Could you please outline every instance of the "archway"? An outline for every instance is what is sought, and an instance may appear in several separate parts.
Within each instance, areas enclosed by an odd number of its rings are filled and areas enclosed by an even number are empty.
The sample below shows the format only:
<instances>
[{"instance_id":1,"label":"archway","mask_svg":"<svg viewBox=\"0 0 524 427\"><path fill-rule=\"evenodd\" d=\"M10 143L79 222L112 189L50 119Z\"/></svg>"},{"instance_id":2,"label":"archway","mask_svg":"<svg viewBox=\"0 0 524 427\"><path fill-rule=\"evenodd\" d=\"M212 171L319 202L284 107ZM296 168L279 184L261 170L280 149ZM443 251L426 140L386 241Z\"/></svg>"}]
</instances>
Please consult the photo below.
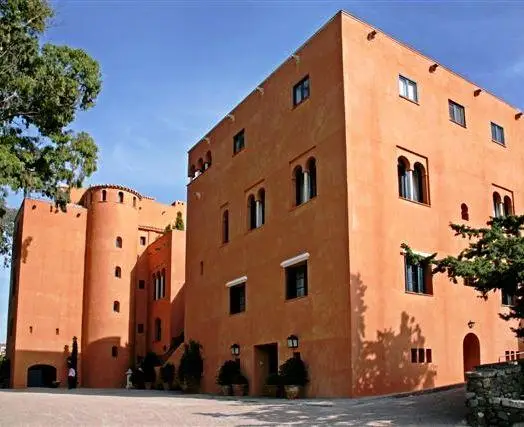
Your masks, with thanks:
<instances>
[{"instance_id":1,"label":"archway","mask_svg":"<svg viewBox=\"0 0 524 427\"><path fill-rule=\"evenodd\" d=\"M463 341L463 356L464 372L472 371L474 367L480 364L480 343L478 337L472 333L468 333L465 337Z\"/></svg>"},{"instance_id":2,"label":"archway","mask_svg":"<svg viewBox=\"0 0 524 427\"><path fill-rule=\"evenodd\" d=\"M28 368L27 375L27 387L52 387L54 382L56 381L57 371L55 367L48 365L41 364L39 365L34 365Z\"/></svg>"}]
</instances>

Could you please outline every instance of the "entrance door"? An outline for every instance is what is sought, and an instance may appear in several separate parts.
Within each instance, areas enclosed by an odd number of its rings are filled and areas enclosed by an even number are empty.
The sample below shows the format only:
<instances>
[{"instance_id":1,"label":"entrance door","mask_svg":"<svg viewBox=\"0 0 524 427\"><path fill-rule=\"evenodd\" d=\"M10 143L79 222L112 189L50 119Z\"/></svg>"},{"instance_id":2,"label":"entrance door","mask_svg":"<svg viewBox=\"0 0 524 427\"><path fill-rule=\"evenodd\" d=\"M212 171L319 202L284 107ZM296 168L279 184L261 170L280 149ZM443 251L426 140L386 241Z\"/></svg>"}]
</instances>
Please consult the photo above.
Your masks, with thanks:
<instances>
[{"instance_id":1,"label":"entrance door","mask_svg":"<svg viewBox=\"0 0 524 427\"><path fill-rule=\"evenodd\" d=\"M50 365L34 365L29 367L27 373L27 387L52 387L54 381L56 381L56 375L57 373L56 368Z\"/></svg>"},{"instance_id":2,"label":"entrance door","mask_svg":"<svg viewBox=\"0 0 524 427\"><path fill-rule=\"evenodd\" d=\"M472 333L468 333L465 337L463 341L463 354L464 372L472 371L475 366L480 365L480 343L478 337Z\"/></svg>"},{"instance_id":3,"label":"entrance door","mask_svg":"<svg viewBox=\"0 0 524 427\"><path fill-rule=\"evenodd\" d=\"M269 344L259 345L255 346L255 377L253 383L253 394L258 396L262 395L265 383L268 375L278 373L278 343L271 343Z\"/></svg>"}]
</instances>

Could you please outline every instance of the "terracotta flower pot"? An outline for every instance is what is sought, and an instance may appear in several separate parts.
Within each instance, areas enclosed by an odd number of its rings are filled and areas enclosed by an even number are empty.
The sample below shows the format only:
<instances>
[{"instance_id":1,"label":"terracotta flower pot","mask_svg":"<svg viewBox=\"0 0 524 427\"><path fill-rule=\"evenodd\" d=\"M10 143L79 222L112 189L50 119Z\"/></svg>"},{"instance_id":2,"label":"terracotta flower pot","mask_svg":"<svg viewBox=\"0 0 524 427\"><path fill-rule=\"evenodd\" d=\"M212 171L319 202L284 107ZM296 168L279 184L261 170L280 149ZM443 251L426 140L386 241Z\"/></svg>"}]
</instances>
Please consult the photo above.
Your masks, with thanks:
<instances>
[{"instance_id":1,"label":"terracotta flower pot","mask_svg":"<svg viewBox=\"0 0 524 427\"><path fill-rule=\"evenodd\" d=\"M247 394L247 385L243 384L233 384L233 388L234 396L246 396Z\"/></svg>"},{"instance_id":2,"label":"terracotta flower pot","mask_svg":"<svg viewBox=\"0 0 524 427\"><path fill-rule=\"evenodd\" d=\"M296 399L300 396L301 387L297 385L285 385L285 390L286 398L289 399Z\"/></svg>"},{"instance_id":3,"label":"terracotta flower pot","mask_svg":"<svg viewBox=\"0 0 524 427\"><path fill-rule=\"evenodd\" d=\"M230 385L222 385L221 388L222 395L227 396L231 396L233 394L232 391L232 386Z\"/></svg>"},{"instance_id":4,"label":"terracotta flower pot","mask_svg":"<svg viewBox=\"0 0 524 427\"><path fill-rule=\"evenodd\" d=\"M268 384L264 385L264 393L263 391L264 396L268 397L272 397L276 398L278 393L278 385L266 385Z\"/></svg>"}]
</instances>

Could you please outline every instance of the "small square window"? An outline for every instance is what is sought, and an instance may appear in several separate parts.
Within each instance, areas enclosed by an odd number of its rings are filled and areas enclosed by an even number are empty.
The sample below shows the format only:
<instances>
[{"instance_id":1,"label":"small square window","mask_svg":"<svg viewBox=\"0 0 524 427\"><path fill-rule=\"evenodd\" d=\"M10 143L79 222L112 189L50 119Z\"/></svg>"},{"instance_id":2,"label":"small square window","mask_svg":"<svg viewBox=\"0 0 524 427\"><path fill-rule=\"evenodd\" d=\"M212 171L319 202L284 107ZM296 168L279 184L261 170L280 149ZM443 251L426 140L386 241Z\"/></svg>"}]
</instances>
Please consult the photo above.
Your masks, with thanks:
<instances>
[{"instance_id":1,"label":"small square window","mask_svg":"<svg viewBox=\"0 0 524 427\"><path fill-rule=\"evenodd\" d=\"M144 324L139 323L137 326L137 332L141 334L144 332Z\"/></svg>"},{"instance_id":2,"label":"small square window","mask_svg":"<svg viewBox=\"0 0 524 427\"><path fill-rule=\"evenodd\" d=\"M401 75L399 75L399 92L400 96L408 99L414 102L418 103L418 98L417 83Z\"/></svg>"},{"instance_id":3,"label":"small square window","mask_svg":"<svg viewBox=\"0 0 524 427\"><path fill-rule=\"evenodd\" d=\"M308 285L307 266L307 262L305 262L300 264L292 266L286 268L285 272L286 276L286 299L292 299L300 297L308 296Z\"/></svg>"},{"instance_id":4,"label":"small square window","mask_svg":"<svg viewBox=\"0 0 524 427\"><path fill-rule=\"evenodd\" d=\"M454 102L454 101L449 100L449 110L450 120L466 128L465 111L465 110L463 106Z\"/></svg>"},{"instance_id":5,"label":"small square window","mask_svg":"<svg viewBox=\"0 0 524 427\"><path fill-rule=\"evenodd\" d=\"M246 307L246 300L245 283L239 285L233 286L229 288L230 300L230 314L237 314L245 311Z\"/></svg>"},{"instance_id":6,"label":"small square window","mask_svg":"<svg viewBox=\"0 0 524 427\"><path fill-rule=\"evenodd\" d=\"M245 133L244 129L243 129L233 137L233 154L236 154L243 150L245 146Z\"/></svg>"},{"instance_id":7,"label":"small square window","mask_svg":"<svg viewBox=\"0 0 524 427\"><path fill-rule=\"evenodd\" d=\"M309 76L307 76L294 86L293 91L293 105L295 106L299 104L305 100L310 97L310 87Z\"/></svg>"},{"instance_id":8,"label":"small square window","mask_svg":"<svg viewBox=\"0 0 524 427\"><path fill-rule=\"evenodd\" d=\"M140 244L141 246L145 246L146 244L146 237L144 236L140 236Z\"/></svg>"},{"instance_id":9,"label":"small square window","mask_svg":"<svg viewBox=\"0 0 524 427\"><path fill-rule=\"evenodd\" d=\"M492 122L491 123L491 127L492 141L493 141L502 145L505 145L504 131L503 127L500 126Z\"/></svg>"},{"instance_id":10,"label":"small square window","mask_svg":"<svg viewBox=\"0 0 524 427\"><path fill-rule=\"evenodd\" d=\"M138 288L141 289L145 289L145 280L139 280L138 284Z\"/></svg>"}]
</instances>

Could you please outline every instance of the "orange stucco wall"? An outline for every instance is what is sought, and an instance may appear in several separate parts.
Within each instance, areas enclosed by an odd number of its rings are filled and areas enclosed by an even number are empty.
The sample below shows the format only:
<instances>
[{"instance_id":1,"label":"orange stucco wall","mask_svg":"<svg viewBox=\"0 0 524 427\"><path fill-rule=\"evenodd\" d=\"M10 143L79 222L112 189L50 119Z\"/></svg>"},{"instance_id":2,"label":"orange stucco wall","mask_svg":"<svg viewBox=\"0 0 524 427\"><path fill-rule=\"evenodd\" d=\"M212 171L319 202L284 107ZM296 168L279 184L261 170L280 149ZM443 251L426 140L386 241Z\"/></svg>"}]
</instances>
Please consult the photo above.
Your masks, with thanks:
<instances>
[{"instance_id":1,"label":"orange stucco wall","mask_svg":"<svg viewBox=\"0 0 524 427\"><path fill-rule=\"evenodd\" d=\"M17 388L27 386L27 369L33 365L44 364L56 367L58 380L66 385L66 360L73 335L79 338L79 382L84 387L121 387L124 383L124 372L148 351L160 350L144 339L149 334L147 317L155 313L148 309L153 264L149 257L165 259L170 271L166 285L175 287L161 302L168 308L166 324L171 326L171 317L177 318L179 323L183 322L184 306L177 306L177 313L171 313L171 294L176 295L184 280L184 259L171 262L171 255L184 253L185 232L177 230L164 234L164 227L174 223L180 211L185 223L185 204L181 202L165 205L144 197L133 190L117 186L96 186L89 189L72 191L70 204L65 212L55 209L49 202L26 199L20 208L12 272L16 284L11 292L9 318L13 325L13 334L8 337L9 355L12 360L12 385ZM144 324L144 331L138 334L137 323ZM166 344L170 343L170 327L166 331ZM114 275L117 265L121 270L120 278ZM116 245L117 237L121 238L122 248ZM144 280L144 289L139 289L139 280ZM117 349L117 357L111 352L114 345ZM119 193L123 194L123 202L119 198ZM115 301L119 306L115 312Z\"/></svg>"},{"instance_id":2,"label":"orange stucco wall","mask_svg":"<svg viewBox=\"0 0 524 427\"><path fill-rule=\"evenodd\" d=\"M250 381L250 394L261 392L265 360L256 346L277 342L279 364L292 355L284 340L292 333L300 337L299 352L310 368L309 396L349 396L382 394L463 382L463 340L469 332L480 338L480 362L494 362L508 350L517 350L518 345L507 323L497 316L502 311L500 294L491 295L487 302L480 300L472 288L450 282L442 274L433 278L433 295L405 293L404 261L400 246L404 241L420 252L458 253L462 243L454 237L447 224L460 221L460 203L468 204L471 225L483 225L492 212L492 194L496 185L511 191L517 213L521 207L524 157L523 119L515 120L516 110L486 92L474 97L476 86L442 67L428 71L434 62L379 32L368 40L372 27L340 12L279 68L189 151L188 167L190 171L211 154L212 164L188 184L188 218L186 276L186 337L201 341L205 358L204 391L218 390L214 382L217 369L230 356L230 345L239 343L241 364ZM426 162L430 203L425 205L398 198L397 161L400 152ZM308 297L286 301L282 261L308 251ZM317 197L298 207L293 207L292 169L311 157L317 161ZM248 232L247 198L264 187L266 198L266 220L264 226ZM246 312L230 315L227 282L246 275ZM417 82L419 97L418 105L398 96L399 73ZM310 79L311 97L294 109L292 102L292 87L308 74ZM466 129L449 121L448 98L466 107ZM490 120L505 127L506 148L491 142ZM415 348L431 349L432 363L411 363L411 352ZM230 243L221 244L222 212L229 210ZM233 136L245 128L245 149L233 156Z\"/></svg>"}]
</instances>

